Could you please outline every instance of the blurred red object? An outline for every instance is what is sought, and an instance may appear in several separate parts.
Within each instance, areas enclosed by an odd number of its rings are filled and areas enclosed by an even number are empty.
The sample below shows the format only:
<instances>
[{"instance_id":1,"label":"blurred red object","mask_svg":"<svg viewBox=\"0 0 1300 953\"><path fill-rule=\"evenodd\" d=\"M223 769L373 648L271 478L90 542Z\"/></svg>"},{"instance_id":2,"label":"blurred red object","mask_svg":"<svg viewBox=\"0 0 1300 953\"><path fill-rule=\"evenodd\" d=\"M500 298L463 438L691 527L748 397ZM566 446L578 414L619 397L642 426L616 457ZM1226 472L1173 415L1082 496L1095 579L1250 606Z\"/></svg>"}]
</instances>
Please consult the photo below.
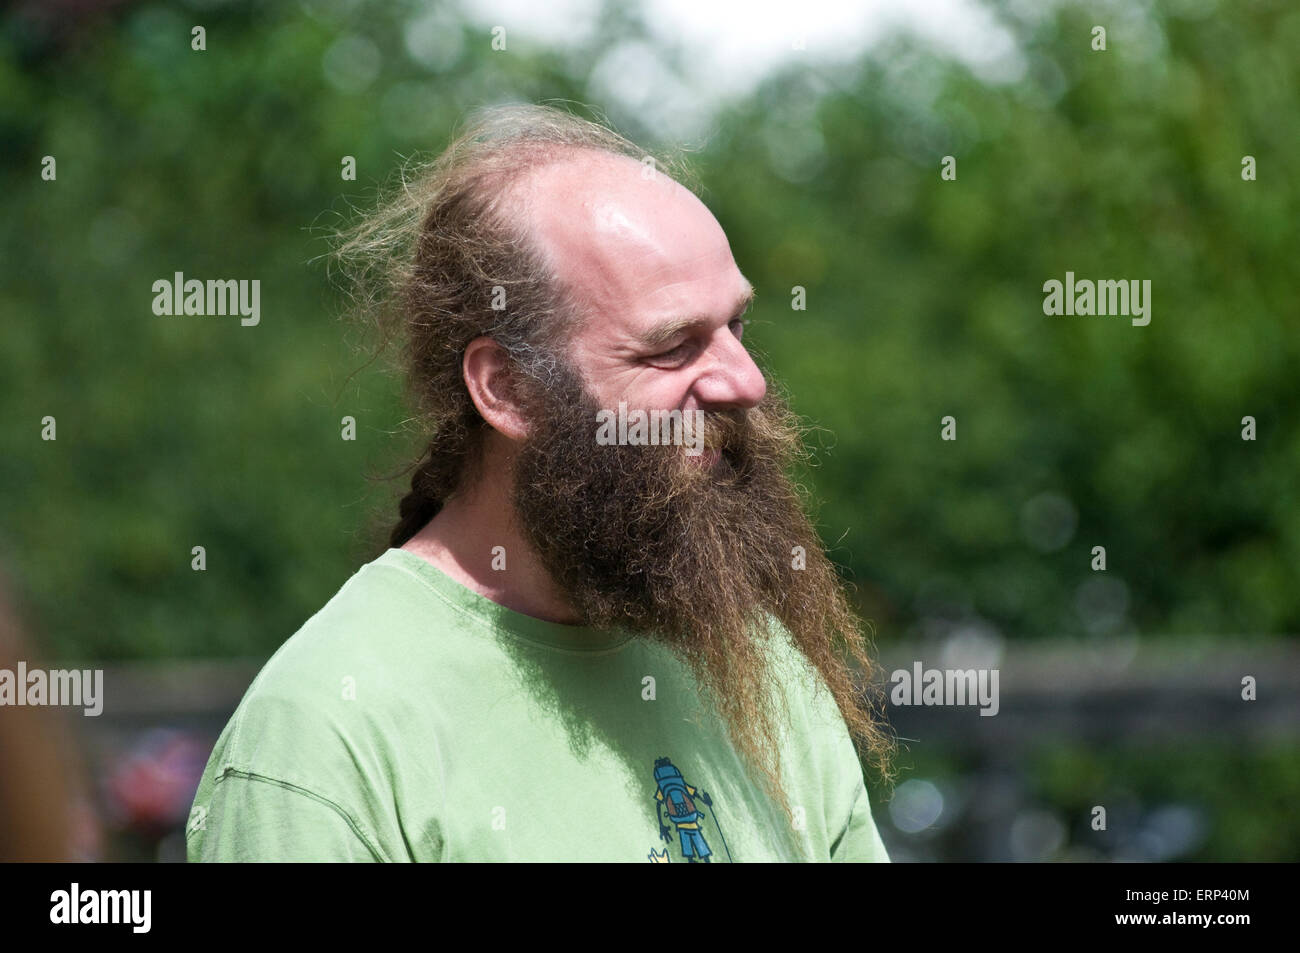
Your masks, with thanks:
<instances>
[{"instance_id":1,"label":"blurred red object","mask_svg":"<svg viewBox=\"0 0 1300 953\"><path fill-rule=\"evenodd\" d=\"M106 785L110 809L123 826L135 829L143 833L158 834L185 822L211 747L195 736L173 729L156 729L145 735L128 753L125 759L110 770Z\"/></svg>"}]
</instances>

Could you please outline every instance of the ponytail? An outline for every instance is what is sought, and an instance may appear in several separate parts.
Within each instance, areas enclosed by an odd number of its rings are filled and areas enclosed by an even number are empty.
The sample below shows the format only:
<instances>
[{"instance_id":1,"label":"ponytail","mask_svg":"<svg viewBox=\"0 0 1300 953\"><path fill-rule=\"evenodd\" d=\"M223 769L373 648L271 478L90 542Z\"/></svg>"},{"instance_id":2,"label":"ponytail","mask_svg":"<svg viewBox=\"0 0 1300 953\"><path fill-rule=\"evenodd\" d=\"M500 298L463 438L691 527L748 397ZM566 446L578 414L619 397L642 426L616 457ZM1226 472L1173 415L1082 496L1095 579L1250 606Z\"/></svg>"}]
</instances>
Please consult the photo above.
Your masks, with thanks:
<instances>
[{"instance_id":1,"label":"ponytail","mask_svg":"<svg viewBox=\"0 0 1300 953\"><path fill-rule=\"evenodd\" d=\"M433 459L425 459L412 477L410 492L399 503L399 520L390 533L389 548L399 548L412 538L435 516L442 506L442 501L430 495L426 488L434 463Z\"/></svg>"}]
</instances>

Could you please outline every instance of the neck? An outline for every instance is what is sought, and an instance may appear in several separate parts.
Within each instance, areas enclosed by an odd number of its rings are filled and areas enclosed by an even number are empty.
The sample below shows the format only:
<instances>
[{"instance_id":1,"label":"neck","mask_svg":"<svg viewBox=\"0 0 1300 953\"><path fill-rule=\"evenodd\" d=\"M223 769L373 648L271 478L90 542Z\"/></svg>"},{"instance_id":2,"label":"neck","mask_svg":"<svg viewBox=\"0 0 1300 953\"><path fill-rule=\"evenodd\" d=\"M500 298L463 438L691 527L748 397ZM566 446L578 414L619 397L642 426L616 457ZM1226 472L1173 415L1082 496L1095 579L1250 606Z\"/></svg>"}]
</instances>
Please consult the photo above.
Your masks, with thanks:
<instances>
[{"instance_id":1,"label":"neck","mask_svg":"<svg viewBox=\"0 0 1300 953\"><path fill-rule=\"evenodd\" d=\"M476 485L449 498L434 518L400 548L420 557L466 587L507 608L538 619L563 624L578 624L582 621L559 592L537 556L520 533L512 517L513 511L505 462L491 454L481 471L487 475Z\"/></svg>"}]
</instances>

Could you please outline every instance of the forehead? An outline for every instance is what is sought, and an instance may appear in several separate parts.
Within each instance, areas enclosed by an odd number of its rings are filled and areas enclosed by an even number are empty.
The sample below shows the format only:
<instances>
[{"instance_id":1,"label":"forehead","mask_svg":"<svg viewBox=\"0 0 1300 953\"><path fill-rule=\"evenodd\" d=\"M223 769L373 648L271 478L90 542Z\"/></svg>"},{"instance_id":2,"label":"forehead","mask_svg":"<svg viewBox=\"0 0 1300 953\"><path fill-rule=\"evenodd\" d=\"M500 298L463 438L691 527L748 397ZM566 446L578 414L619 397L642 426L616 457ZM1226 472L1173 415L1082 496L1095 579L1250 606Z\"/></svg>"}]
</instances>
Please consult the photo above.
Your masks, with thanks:
<instances>
[{"instance_id":1,"label":"forehead","mask_svg":"<svg viewBox=\"0 0 1300 953\"><path fill-rule=\"evenodd\" d=\"M733 259L725 233L704 204L689 189L627 157L581 154L529 173L524 189L531 227L569 290L593 317L577 336L614 345L638 337L664 321L711 315L721 320L731 318L738 298L751 288Z\"/></svg>"}]
</instances>

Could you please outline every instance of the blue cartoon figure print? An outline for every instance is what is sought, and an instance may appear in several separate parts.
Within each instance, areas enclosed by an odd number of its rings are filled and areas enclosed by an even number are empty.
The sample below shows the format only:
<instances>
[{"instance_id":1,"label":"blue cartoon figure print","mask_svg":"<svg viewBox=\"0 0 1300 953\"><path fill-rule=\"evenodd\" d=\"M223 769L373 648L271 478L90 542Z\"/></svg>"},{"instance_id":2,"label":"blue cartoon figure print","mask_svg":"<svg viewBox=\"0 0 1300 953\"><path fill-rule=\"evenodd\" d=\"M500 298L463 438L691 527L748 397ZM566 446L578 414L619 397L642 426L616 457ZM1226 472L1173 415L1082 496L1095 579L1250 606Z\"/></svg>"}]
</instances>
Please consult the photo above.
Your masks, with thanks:
<instances>
[{"instance_id":1,"label":"blue cartoon figure print","mask_svg":"<svg viewBox=\"0 0 1300 953\"><path fill-rule=\"evenodd\" d=\"M679 834L683 857L690 863L700 862L709 863L714 852L707 841L700 822L708 815L697 805L696 801L712 810L713 802L709 794L688 784L678 768L666 757L659 757L654 764L656 815L661 840L671 844L673 828ZM714 826L730 861L730 855L715 812L713 816ZM651 850L651 862L668 862L666 847L661 855ZM666 824L661 812L665 809L671 828Z\"/></svg>"}]
</instances>

